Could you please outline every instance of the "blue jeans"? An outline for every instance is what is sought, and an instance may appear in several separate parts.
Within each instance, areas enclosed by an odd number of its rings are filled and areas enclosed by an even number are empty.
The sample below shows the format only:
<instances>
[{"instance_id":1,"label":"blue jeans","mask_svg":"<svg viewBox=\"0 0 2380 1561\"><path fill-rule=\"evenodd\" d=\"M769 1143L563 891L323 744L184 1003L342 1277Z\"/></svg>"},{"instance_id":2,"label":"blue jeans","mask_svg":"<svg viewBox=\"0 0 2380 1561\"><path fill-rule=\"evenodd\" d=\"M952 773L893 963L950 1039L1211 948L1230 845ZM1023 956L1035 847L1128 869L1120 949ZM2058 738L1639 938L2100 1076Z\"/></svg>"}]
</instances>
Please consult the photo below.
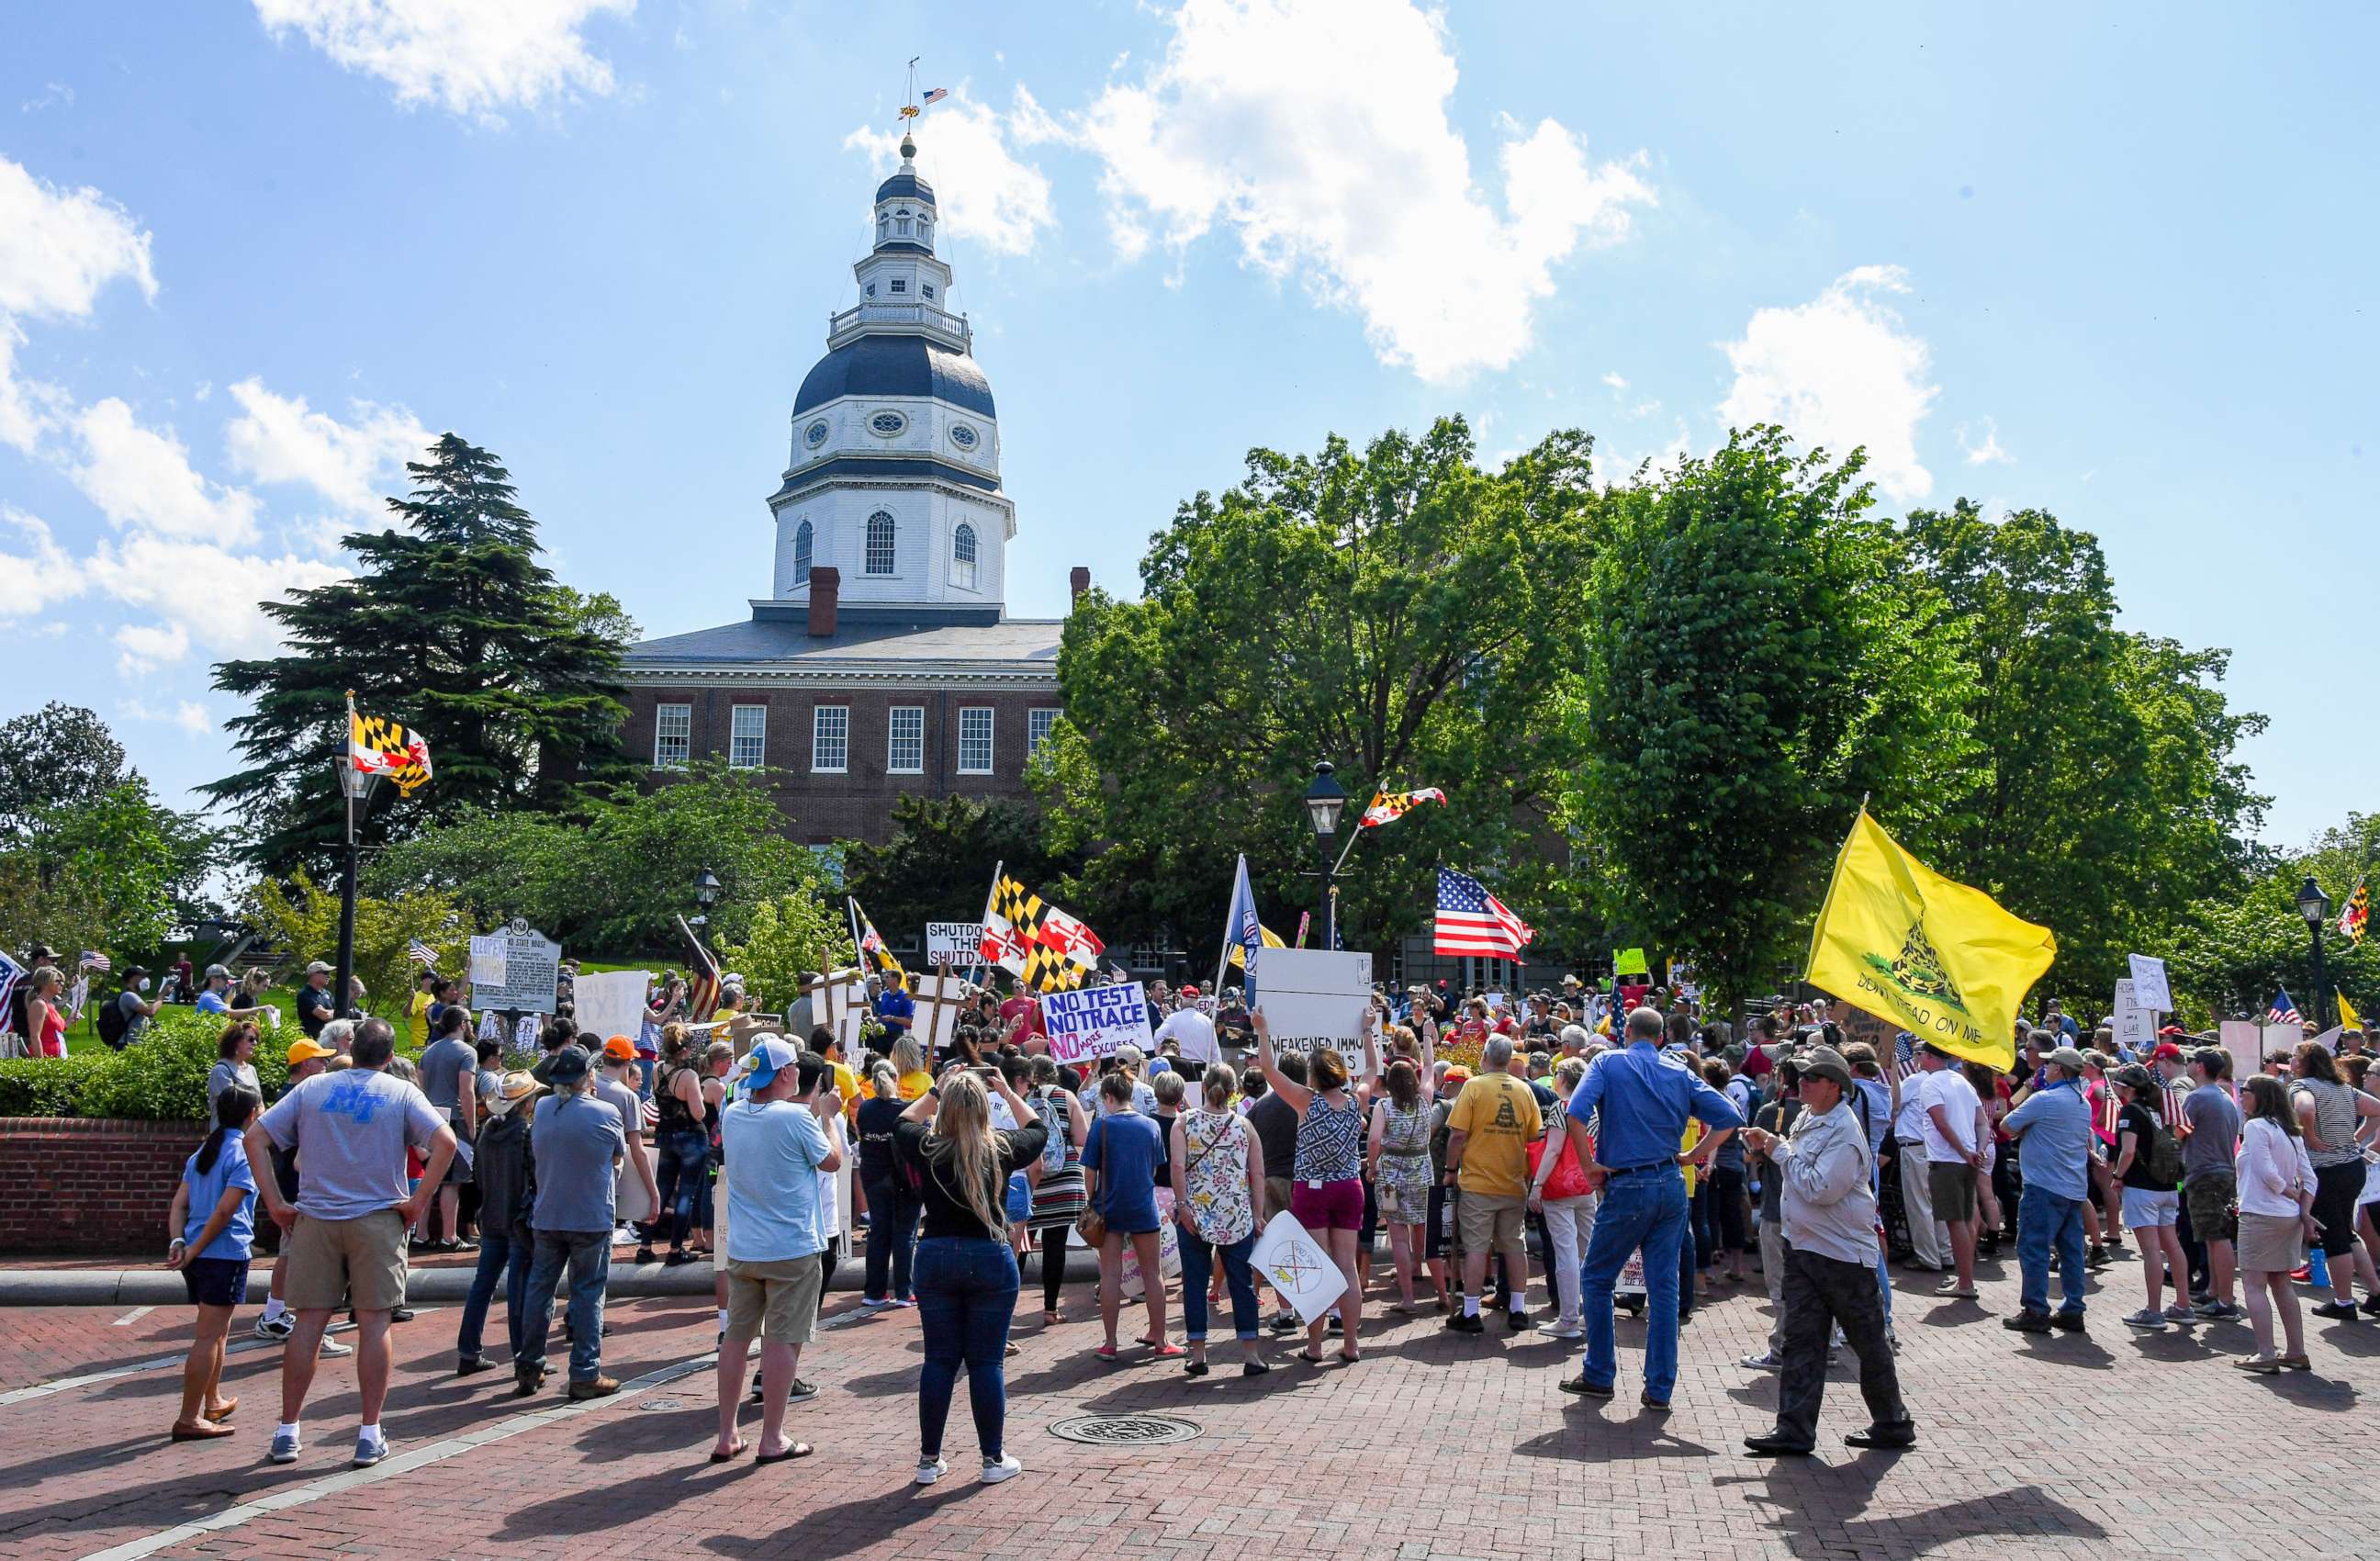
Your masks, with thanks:
<instances>
[{"instance_id":1,"label":"blue jeans","mask_svg":"<svg viewBox=\"0 0 2380 1561\"><path fill-rule=\"evenodd\" d=\"M2018 1252L2021 1268L2021 1304L2027 1313L2046 1313L2050 1265L2053 1250L2058 1260L2064 1313L2078 1316L2084 1311L2085 1236L2082 1216L2083 1199L2063 1197L2030 1184L2023 1186L2019 1204Z\"/></svg>"},{"instance_id":2,"label":"blue jeans","mask_svg":"<svg viewBox=\"0 0 2380 1561\"><path fill-rule=\"evenodd\" d=\"M1888 1331L1892 1325L1893 1313L1893 1289L1891 1285L1888 1262L1889 1243L1888 1240L1879 1240L1877 1259L1875 1270L1877 1280L1885 1323ZM1881 1208L1881 1160L1872 1160L1871 1181L1872 1194L1878 1200L1877 1208Z\"/></svg>"},{"instance_id":3,"label":"blue jeans","mask_svg":"<svg viewBox=\"0 0 2380 1561\"><path fill-rule=\"evenodd\" d=\"M519 1358L531 1262L531 1244L482 1229L476 1273L461 1315L457 1343L458 1354L468 1357L480 1354L485 1318L501 1277L504 1285L507 1307L508 1356Z\"/></svg>"},{"instance_id":4,"label":"blue jeans","mask_svg":"<svg viewBox=\"0 0 2380 1561\"><path fill-rule=\"evenodd\" d=\"M864 1299L909 1301L913 1298L912 1268L917 1229L922 1205L917 1195L896 1178L865 1183L870 1220L865 1246Z\"/></svg>"},{"instance_id":5,"label":"blue jeans","mask_svg":"<svg viewBox=\"0 0 2380 1561\"><path fill-rule=\"evenodd\" d=\"M534 1259L526 1296L521 1351L516 1356L516 1368L541 1368L546 1358L553 1301L565 1265L569 1275L567 1322L571 1330L570 1377L573 1382L591 1381L599 1375L604 1293L608 1278L613 1232L607 1231L537 1231L534 1240Z\"/></svg>"},{"instance_id":6,"label":"blue jeans","mask_svg":"<svg viewBox=\"0 0 2380 1561\"><path fill-rule=\"evenodd\" d=\"M1612 1295L1617 1276L1628 1257L1641 1246L1648 1294L1645 1391L1654 1399L1667 1401L1674 1387L1677 1371L1679 1279L1687 1225L1687 1200L1682 1173L1672 1166L1607 1180L1583 1269L1581 1301L1587 1346L1581 1378L1591 1386L1609 1387L1617 1374Z\"/></svg>"},{"instance_id":7,"label":"blue jeans","mask_svg":"<svg viewBox=\"0 0 2380 1561\"><path fill-rule=\"evenodd\" d=\"M1261 1314L1249 1260L1257 1234L1255 1230L1229 1246L1211 1245L1186 1226L1180 1230L1179 1249L1182 1265L1182 1303L1187 1341L1203 1344L1208 1333L1208 1293L1213 1267L1213 1255L1219 1252L1231 1297L1235 1335L1243 1342L1257 1339Z\"/></svg>"},{"instance_id":8,"label":"blue jeans","mask_svg":"<svg viewBox=\"0 0 2380 1561\"><path fill-rule=\"evenodd\" d=\"M699 1192L708 1177L710 1155L707 1134L699 1129L678 1129L662 1135L657 1147L656 1180L659 1206L655 1236L665 1236L674 1250L683 1250L688 1230L693 1223Z\"/></svg>"},{"instance_id":9,"label":"blue jeans","mask_svg":"<svg viewBox=\"0 0 2380 1561\"><path fill-rule=\"evenodd\" d=\"M982 1458L994 1461L1002 1456L1005 1345L1020 1283L1014 1254L1004 1242L978 1238L931 1238L917 1242L914 1270L925 1357L918 1385L921 1458L939 1458L953 1390L962 1363L968 1373L971 1407Z\"/></svg>"}]
</instances>

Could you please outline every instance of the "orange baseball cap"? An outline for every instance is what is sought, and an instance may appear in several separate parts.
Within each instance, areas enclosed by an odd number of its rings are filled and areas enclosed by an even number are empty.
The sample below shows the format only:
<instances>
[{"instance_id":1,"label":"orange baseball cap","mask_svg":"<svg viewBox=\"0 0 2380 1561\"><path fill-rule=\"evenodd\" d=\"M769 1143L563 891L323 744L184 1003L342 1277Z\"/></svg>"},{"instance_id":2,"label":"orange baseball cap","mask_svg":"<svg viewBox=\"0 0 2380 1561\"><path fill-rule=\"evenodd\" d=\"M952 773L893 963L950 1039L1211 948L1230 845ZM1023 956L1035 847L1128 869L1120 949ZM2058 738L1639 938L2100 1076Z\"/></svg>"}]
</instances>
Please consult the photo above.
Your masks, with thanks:
<instances>
[{"instance_id":1,"label":"orange baseball cap","mask_svg":"<svg viewBox=\"0 0 2380 1561\"><path fill-rule=\"evenodd\" d=\"M614 1035L606 1040L602 1048L602 1057L608 1062L628 1061L634 1059L636 1053L633 1041L625 1035Z\"/></svg>"}]
</instances>

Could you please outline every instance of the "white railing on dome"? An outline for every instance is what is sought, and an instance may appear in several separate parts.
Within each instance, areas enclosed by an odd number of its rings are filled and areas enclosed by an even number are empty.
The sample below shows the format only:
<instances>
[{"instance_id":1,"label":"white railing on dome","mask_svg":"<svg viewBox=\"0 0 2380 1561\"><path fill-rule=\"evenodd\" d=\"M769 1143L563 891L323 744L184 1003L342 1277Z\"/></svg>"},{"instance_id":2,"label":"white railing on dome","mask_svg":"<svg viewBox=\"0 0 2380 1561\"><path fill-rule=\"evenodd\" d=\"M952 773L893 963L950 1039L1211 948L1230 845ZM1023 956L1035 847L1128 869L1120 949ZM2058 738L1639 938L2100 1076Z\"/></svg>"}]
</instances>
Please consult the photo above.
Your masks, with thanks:
<instances>
[{"instance_id":1,"label":"white railing on dome","mask_svg":"<svg viewBox=\"0 0 2380 1561\"><path fill-rule=\"evenodd\" d=\"M970 350L971 332L966 317L926 303L891 303L870 300L830 317L829 346L831 351L874 331L889 328L918 331L961 351Z\"/></svg>"}]
</instances>

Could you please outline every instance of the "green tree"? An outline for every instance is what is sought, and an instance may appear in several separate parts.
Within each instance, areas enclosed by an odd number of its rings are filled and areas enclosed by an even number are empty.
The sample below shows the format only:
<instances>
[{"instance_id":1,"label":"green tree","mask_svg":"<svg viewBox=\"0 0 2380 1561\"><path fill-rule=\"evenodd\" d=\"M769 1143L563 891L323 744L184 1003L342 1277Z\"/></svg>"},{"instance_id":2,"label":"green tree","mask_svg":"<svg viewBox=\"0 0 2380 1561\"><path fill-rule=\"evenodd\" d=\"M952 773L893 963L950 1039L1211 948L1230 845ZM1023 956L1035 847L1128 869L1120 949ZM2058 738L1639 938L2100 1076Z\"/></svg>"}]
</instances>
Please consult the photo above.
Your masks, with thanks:
<instances>
[{"instance_id":1,"label":"green tree","mask_svg":"<svg viewBox=\"0 0 2380 1561\"><path fill-rule=\"evenodd\" d=\"M1559 432L1493 474L1479 467L1467 425L1449 417L1417 438L1390 431L1359 451L1335 436L1314 456L1252 451L1240 486L1186 501L1144 556L1140 602L1093 593L1075 608L1064 632L1058 665L1072 737L1036 771L1054 840L1092 848L1081 867L1046 887L1090 918L1109 941L1170 935L1198 950L1219 934L1235 855L1245 850L1267 914L1315 902L1315 841L1299 802L1317 759L1331 759L1357 810L1376 787L1442 786L1450 805L1422 809L1363 845L1342 881L1342 934L1351 947L1378 947L1417 927L1427 910L1429 874L1439 860L1496 875L1538 838L1551 789L1581 755L1572 732L1548 719L1582 656L1584 589L1600 510L1585 434Z\"/></svg>"},{"instance_id":2,"label":"green tree","mask_svg":"<svg viewBox=\"0 0 2380 1561\"><path fill-rule=\"evenodd\" d=\"M145 779L129 771L103 788L67 800L33 805L13 835L0 836L0 925L55 945L68 958L84 948L146 957L162 947L176 921L193 908L208 865L208 844L192 818L155 804Z\"/></svg>"},{"instance_id":3,"label":"green tree","mask_svg":"<svg viewBox=\"0 0 2380 1561\"><path fill-rule=\"evenodd\" d=\"M1911 514L1905 532L1915 557L1959 620L1976 693L1971 707L1976 743L1947 813L1948 869L2058 933L2060 957L2045 987L2107 1001L2129 952L2143 951L2191 902L2237 885L2265 804L2232 755L2240 740L2264 729L2263 717L2231 711L2218 688L2228 657L2118 630L2116 591L2096 538L2038 510L2018 511L1995 523L1962 498L1949 511Z\"/></svg>"},{"instance_id":4,"label":"green tree","mask_svg":"<svg viewBox=\"0 0 2380 1561\"><path fill-rule=\"evenodd\" d=\"M53 700L40 709L0 721L0 841L21 841L39 830L50 811L115 788L126 776L126 754L103 721L91 709Z\"/></svg>"},{"instance_id":5,"label":"green tree","mask_svg":"<svg viewBox=\"0 0 2380 1561\"><path fill-rule=\"evenodd\" d=\"M402 1013L417 968L408 956L409 944L417 938L436 951L438 970L460 976L467 969L471 922L453 897L436 889L415 888L386 897L359 893L356 908L354 973L365 983L368 1010L385 1014ZM336 947L340 914L340 894L318 884L300 867L286 885L261 878L249 889L245 909L251 922L271 933L275 943L298 960L331 959Z\"/></svg>"},{"instance_id":6,"label":"green tree","mask_svg":"<svg viewBox=\"0 0 2380 1561\"><path fill-rule=\"evenodd\" d=\"M928 921L972 920L979 914L996 865L1001 865L1030 887L1053 883L1080 858L1053 855L1045 849L1041 817L1030 807L1005 801L981 802L956 796L935 799L910 793L895 798L892 812L892 836L880 847L855 841L845 852L847 887L883 936L898 947L921 939Z\"/></svg>"},{"instance_id":7,"label":"green tree","mask_svg":"<svg viewBox=\"0 0 2380 1561\"><path fill-rule=\"evenodd\" d=\"M716 951L723 968L745 976L756 1008L783 1012L796 995L804 974L849 967L856 963L856 951L839 904L831 906L816 892L801 892L763 900L752 907L742 939L720 942Z\"/></svg>"},{"instance_id":8,"label":"green tree","mask_svg":"<svg viewBox=\"0 0 2380 1561\"><path fill-rule=\"evenodd\" d=\"M588 782L626 774L618 746L621 614L616 602L561 587L540 562L536 526L494 456L447 433L416 464L410 496L387 502L401 527L346 536L342 544L362 563L358 576L265 604L288 646L285 656L218 664L213 685L254 700L254 709L227 722L246 768L202 789L241 815L252 860L266 872L330 865L344 831L343 804L332 779L346 743L345 695L351 690L364 713L399 720L428 739L435 777L427 789L399 804L384 786L372 809L371 833L395 838L431 823L519 807L556 810L577 801Z\"/></svg>"},{"instance_id":9,"label":"green tree","mask_svg":"<svg viewBox=\"0 0 2380 1561\"><path fill-rule=\"evenodd\" d=\"M2368 937L2358 946L2338 933L2335 920L2356 885L2380 863L2380 814L2350 814L2344 825L2325 830L2304 850L2273 853L2226 892L2202 899L2184 911L2171 933L2167 956L2172 983L2184 1022L2203 1025L2225 1018L2261 1018L2278 991L2287 988L2302 1015L2313 1020L2317 1007L2309 930L2295 903L2301 884L2311 876L2334 902L2325 944L2326 973L2332 989L2344 992L2368 1023L2380 1017L2380 938ZM2333 1023L2339 1017L2334 1004L2327 1011Z\"/></svg>"},{"instance_id":10,"label":"green tree","mask_svg":"<svg viewBox=\"0 0 2380 1561\"><path fill-rule=\"evenodd\" d=\"M1861 453L1832 465L1821 451L1796 456L1779 428L1739 430L1709 458L1682 457L1656 481L1611 492L1609 532L1592 570L1590 622L1570 743L1586 756L1563 800L1562 817L1583 843L1581 876L1629 945L1689 957L1723 998L1750 996L1795 966L1834 853L1863 800L1916 849L1935 839L1946 781L1970 754L1965 713L1973 687L1939 596L1910 570L1890 526L1872 518Z\"/></svg>"}]
</instances>

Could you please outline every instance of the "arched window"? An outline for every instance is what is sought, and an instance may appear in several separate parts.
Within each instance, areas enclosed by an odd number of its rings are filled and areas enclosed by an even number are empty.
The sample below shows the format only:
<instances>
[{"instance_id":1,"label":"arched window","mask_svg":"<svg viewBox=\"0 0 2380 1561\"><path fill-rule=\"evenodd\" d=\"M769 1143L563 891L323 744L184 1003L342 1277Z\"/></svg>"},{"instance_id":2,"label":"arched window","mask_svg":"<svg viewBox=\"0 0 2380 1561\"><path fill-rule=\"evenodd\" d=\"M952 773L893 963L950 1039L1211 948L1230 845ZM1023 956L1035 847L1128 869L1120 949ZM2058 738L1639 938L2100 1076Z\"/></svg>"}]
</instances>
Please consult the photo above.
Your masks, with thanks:
<instances>
[{"instance_id":1,"label":"arched window","mask_svg":"<svg viewBox=\"0 0 2380 1561\"><path fill-rule=\"evenodd\" d=\"M889 514L880 511L871 514L866 523L865 573L869 575L892 575L895 571L895 522Z\"/></svg>"},{"instance_id":2,"label":"arched window","mask_svg":"<svg viewBox=\"0 0 2380 1561\"><path fill-rule=\"evenodd\" d=\"M808 585L811 577L814 550L814 536L812 525L805 519L799 523L794 538L793 584L796 586Z\"/></svg>"},{"instance_id":3,"label":"arched window","mask_svg":"<svg viewBox=\"0 0 2380 1561\"><path fill-rule=\"evenodd\" d=\"M974 589L977 584L978 573L978 545L976 533L971 525L962 522L956 528L953 535L951 575L952 585L960 588Z\"/></svg>"}]
</instances>

